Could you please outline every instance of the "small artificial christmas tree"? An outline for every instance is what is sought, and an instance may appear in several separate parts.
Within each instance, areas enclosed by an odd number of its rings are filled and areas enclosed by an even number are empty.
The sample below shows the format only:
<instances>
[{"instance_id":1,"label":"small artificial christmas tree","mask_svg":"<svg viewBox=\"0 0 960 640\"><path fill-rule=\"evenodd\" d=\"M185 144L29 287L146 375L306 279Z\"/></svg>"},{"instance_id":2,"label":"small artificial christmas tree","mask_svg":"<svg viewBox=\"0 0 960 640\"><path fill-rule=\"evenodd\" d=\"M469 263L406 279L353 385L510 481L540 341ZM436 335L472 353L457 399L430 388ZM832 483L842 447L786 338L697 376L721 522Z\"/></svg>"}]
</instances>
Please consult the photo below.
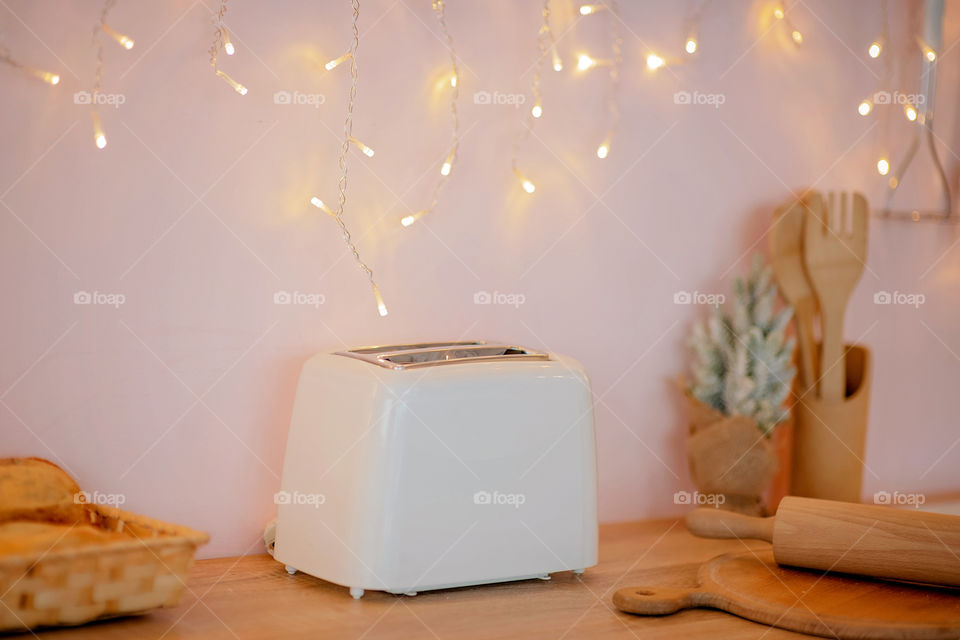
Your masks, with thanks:
<instances>
[{"instance_id":1,"label":"small artificial christmas tree","mask_svg":"<svg viewBox=\"0 0 960 640\"><path fill-rule=\"evenodd\" d=\"M693 397L727 416L743 415L753 419L767 436L789 413L784 404L789 394L796 371L793 365L794 339L785 337L785 331L793 311L789 306L775 314L774 309L777 293L770 269L758 253L746 281L736 278L731 313L727 313L717 306L705 322L698 322L693 329L690 345L694 355L693 382L689 390Z\"/></svg>"}]
</instances>

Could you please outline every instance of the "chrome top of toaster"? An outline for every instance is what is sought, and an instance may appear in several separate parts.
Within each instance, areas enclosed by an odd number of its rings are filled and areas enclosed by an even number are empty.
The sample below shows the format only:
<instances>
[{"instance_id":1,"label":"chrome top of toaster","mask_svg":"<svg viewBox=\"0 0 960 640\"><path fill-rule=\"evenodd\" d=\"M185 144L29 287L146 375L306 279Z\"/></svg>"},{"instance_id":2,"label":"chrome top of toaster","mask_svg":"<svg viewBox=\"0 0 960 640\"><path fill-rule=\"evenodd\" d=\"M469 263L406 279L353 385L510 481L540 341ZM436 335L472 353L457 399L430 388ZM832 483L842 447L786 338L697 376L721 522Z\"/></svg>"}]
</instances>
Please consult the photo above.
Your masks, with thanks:
<instances>
[{"instance_id":1,"label":"chrome top of toaster","mask_svg":"<svg viewBox=\"0 0 960 640\"><path fill-rule=\"evenodd\" d=\"M512 360L550 360L549 354L518 346L497 344L489 344L484 341L460 341L456 342L428 343L364 347L335 353L339 355L358 359L390 369L401 370L448 364Z\"/></svg>"}]
</instances>

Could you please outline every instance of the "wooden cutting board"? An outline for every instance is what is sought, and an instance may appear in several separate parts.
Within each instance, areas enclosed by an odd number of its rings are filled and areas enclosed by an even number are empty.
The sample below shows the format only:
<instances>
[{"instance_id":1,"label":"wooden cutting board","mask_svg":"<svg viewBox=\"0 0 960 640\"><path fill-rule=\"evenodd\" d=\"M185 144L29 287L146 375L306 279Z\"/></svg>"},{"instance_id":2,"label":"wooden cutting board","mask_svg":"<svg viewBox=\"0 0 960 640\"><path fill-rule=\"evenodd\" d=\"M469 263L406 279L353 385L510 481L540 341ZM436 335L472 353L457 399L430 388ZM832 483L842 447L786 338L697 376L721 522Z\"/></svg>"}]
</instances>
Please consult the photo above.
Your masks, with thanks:
<instances>
[{"instance_id":1,"label":"wooden cutting board","mask_svg":"<svg viewBox=\"0 0 960 640\"><path fill-rule=\"evenodd\" d=\"M718 556L701 565L697 574L698 586L692 589L671 587L631 587L618 590L613 599L615 605L623 611L643 615L664 615L688 608L706 607L718 609L758 622L800 632L844 639L943 639L960 637L960 589L876 580L810 570L781 567L774 562L772 550L765 549Z\"/></svg>"}]
</instances>

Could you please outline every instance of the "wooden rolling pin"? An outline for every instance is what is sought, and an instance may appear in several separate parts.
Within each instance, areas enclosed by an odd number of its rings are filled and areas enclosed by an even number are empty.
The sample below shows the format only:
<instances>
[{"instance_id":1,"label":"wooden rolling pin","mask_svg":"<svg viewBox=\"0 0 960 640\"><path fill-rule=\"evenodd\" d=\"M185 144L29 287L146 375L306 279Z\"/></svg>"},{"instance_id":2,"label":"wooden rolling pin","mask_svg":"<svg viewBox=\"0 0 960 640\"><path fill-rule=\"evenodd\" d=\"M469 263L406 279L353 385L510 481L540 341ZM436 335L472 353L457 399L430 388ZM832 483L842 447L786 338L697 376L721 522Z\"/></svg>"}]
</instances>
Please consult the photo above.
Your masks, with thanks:
<instances>
[{"instance_id":1,"label":"wooden rolling pin","mask_svg":"<svg viewBox=\"0 0 960 640\"><path fill-rule=\"evenodd\" d=\"M835 571L877 577L953 586L960 586L960 517L905 509L788 496L783 498L775 515L767 518L752 517L712 508L699 508L686 515L686 526L691 533L702 537L759 539L772 542L774 558L779 564L811 569Z\"/></svg>"}]
</instances>

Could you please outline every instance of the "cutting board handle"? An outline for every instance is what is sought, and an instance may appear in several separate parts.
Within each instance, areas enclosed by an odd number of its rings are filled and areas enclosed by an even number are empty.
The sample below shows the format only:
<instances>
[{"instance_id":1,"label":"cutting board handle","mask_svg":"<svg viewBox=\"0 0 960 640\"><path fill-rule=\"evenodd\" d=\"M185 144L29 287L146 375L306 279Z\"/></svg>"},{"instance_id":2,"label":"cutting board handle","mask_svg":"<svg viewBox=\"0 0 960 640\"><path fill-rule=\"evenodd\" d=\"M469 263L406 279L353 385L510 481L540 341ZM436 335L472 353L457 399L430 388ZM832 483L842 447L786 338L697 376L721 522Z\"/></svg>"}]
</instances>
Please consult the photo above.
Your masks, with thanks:
<instances>
[{"instance_id":1,"label":"cutting board handle","mask_svg":"<svg viewBox=\"0 0 960 640\"><path fill-rule=\"evenodd\" d=\"M743 538L764 540L772 542L773 538L774 517L762 518L749 516L729 511L712 508L697 508L687 514L685 520L687 529L693 534L701 537L716 538Z\"/></svg>"},{"instance_id":2,"label":"cutting board handle","mask_svg":"<svg viewBox=\"0 0 960 640\"><path fill-rule=\"evenodd\" d=\"M665 615L674 613L682 609L691 608L698 606L694 596L698 592L680 588L662 587L629 587L617 590L613 597L613 602L618 609L630 613L645 615Z\"/></svg>"}]
</instances>

